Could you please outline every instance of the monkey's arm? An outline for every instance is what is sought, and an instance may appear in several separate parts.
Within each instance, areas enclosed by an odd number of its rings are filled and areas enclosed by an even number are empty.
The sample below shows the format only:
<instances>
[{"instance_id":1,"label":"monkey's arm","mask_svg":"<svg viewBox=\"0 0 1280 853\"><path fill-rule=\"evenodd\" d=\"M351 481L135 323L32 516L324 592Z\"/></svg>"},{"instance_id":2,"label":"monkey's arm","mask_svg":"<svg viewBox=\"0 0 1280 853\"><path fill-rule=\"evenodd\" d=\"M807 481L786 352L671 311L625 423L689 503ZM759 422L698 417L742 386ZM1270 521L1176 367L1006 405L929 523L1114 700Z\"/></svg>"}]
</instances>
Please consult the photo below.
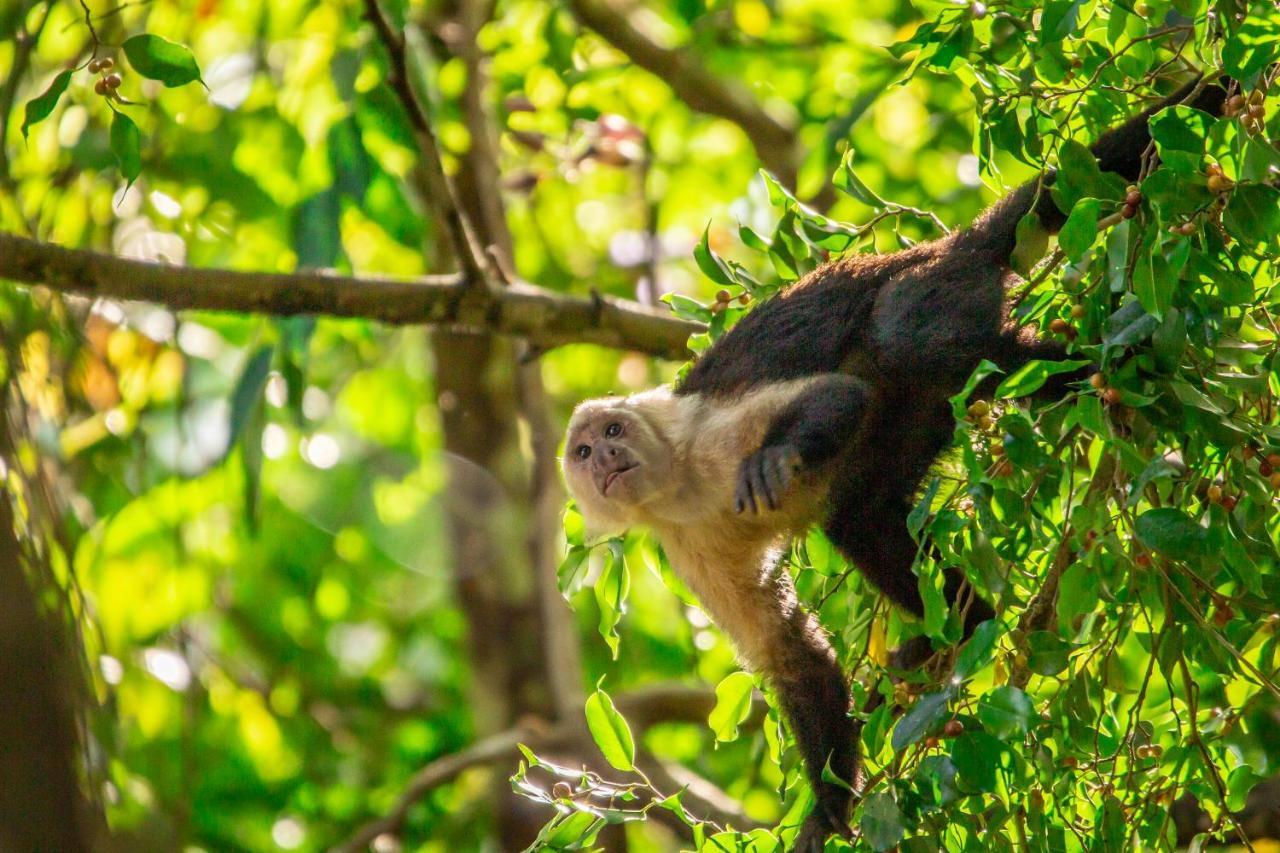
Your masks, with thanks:
<instances>
[{"instance_id":1,"label":"monkey's arm","mask_svg":"<svg viewBox=\"0 0 1280 853\"><path fill-rule=\"evenodd\" d=\"M826 634L815 616L800 607L791 577L772 549L746 546L730 531L724 531L720 539L701 541L664 537L663 546L674 571L687 583L717 625L731 639L746 666L766 677L795 736L817 804L807 820L798 850L821 851L823 840L832 833L848 834L848 812L857 779L859 727L849 713L851 700L846 678ZM822 780L825 766L848 787Z\"/></svg>"},{"instance_id":2,"label":"monkey's arm","mask_svg":"<svg viewBox=\"0 0 1280 853\"><path fill-rule=\"evenodd\" d=\"M777 510L780 506L784 491L796 474L802 471L818 469L835 458L843 448L850 446L867 406L867 385L858 378L841 374L827 374L811 383L772 419L759 449L741 462L735 494L735 510L740 513L748 509L758 513L764 509Z\"/></svg>"}]
</instances>

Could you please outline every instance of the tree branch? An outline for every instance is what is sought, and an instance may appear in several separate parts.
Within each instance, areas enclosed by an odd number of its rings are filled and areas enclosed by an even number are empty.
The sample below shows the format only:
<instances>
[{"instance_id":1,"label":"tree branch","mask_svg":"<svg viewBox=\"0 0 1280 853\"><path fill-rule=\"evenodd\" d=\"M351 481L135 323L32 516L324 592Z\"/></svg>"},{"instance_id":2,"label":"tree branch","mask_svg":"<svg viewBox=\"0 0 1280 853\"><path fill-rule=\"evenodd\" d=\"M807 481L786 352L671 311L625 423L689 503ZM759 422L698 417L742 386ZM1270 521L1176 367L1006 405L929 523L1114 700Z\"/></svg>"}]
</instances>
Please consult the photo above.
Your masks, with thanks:
<instances>
[{"instance_id":1,"label":"tree branch","mask_svg":"<svg viewBox=\"0 0 1280 853\"><path fill-rule=\"evenodd\" d=\"M569 0L575 15L585 25L596 32L636 64L659 77L670 86L681 100L696 111L724 118L737 125L749 138L762 164L790 189L794 190L802 151L795 129L779 122L761 108L747 89L736 81L721 79L712 74L686 49L663 47L639 28L610 0Z\"/></svg>"},{"instance_id":2,"label":"tree branch","mask_svg":"<svg viewBox=\"0 0 1280 853\"><path fill-rule=\"evenodd\" d=\"M411 807L434 788L451 781L469 768L517 759L520 755L518 744L524 744L536 752L556 749L591 740L583 719L575 719L550 728L518 727L483 738L465 749L430 762L413 776L388 814L364 824L347 840L331 849L330 853L354 853L365 849L379 835L399 832ZM663 721L703 722L717 700L713 691L704 686L674 684L654 686L618 695L615 699L618 710L640 731ZM708 817L729 819L741 826L746 818L725 795L702 779L690 801L696 811L701 807L707 809ZM670 784L679 787L690 784L696 777L688 770L672 775L673 766L667 765L654 770ZM768 709L764 698L755 692L750 720L761 720Z\"/></svg>"},{"instance_id":3,"label":"tree branch","mask_svg":"<svg viewBox=\"0 0 1280 853\"><path fill-rule=\"evenodd\" d=\"M687 336L704 330L700 324L675 318L666 312L608 296L589 299L562 295L521 282L505 288L469 288L463 275L435 276L412 280L352 276L313 272L279 274L196 268L139 261L91 251L61 247L0 232L0 278L88 296L160 303L170 308L241 312L285 316L315 314L366 319L394 325L431 324L466 331L488 331L524 338L541 349L572 343L589 343L678 360L688 359Z\"/></svg>"},{"instance_id":4,"label":"tree branch","mask_svg":"<svg viewBox=\"0 0 1280 853\"><path fill-rule=\"evenodd\" d=\"M387 81L406 113L413 129L420 155L419 167L427 201L434 207L437 219L445 233L459 269L463 271L467 285L478 287L492 285L482 263L483 254L478 251L473 228L461 211L452 187L444 171L439 145L429 121L426 108L413 89L410 77L404 37L397 34L376 0L364 0L365 11L388 55L390 68Z\"/></svg>"}]
</instances>

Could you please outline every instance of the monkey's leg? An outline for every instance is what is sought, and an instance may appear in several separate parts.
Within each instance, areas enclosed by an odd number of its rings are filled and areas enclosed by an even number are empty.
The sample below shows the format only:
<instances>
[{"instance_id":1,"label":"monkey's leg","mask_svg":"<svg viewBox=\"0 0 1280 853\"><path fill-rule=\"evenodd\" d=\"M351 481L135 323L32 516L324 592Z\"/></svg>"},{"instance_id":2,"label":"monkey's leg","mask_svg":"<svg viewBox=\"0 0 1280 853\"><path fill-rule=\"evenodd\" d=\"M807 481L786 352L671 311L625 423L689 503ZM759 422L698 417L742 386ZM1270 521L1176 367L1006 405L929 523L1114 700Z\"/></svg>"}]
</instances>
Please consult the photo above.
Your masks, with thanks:
<instances>
[{"instance_id":1,"label":"monkey's leg","mask_svg":"<svg viewBox=\"0 0 1280 853\"><path fill-rule=\"evenodd\" d=\"M819 378L773 419L759 449L741 464L735 495L735 509L740 513L747 509L757 513L766 508L774 510L779 509L784 490L799 471L815 469L829 462L851 443L865 411L868 392L866 383L856 377L840 374L829 374Z\"/></svg>"},{"instance_id":2,"label":"monkey's leg","mask_svg":"<svg viewBox=\"0 0 1280 853\"><path fill-rule=\"evenodd\" d=\"M831 505L824 529L828 537L858 568L864 576L894 603L920 617L924 609L912 568L918 548L907 529L906 521L919 483L940 451L950 442L954 418L945 402L920 406L904 396L876 402L868 414L858 445L842 460L831 490ZM894 667L904 669L917 667L931 652L927 638L918 638L894 652ZM974 594L967 597L963 632L966 638L979 623L995 615L990 605ZM963 575L956 569L947 569L945 593L948 606L954 605L964 588Z\"/></svg>"}]
</instances>

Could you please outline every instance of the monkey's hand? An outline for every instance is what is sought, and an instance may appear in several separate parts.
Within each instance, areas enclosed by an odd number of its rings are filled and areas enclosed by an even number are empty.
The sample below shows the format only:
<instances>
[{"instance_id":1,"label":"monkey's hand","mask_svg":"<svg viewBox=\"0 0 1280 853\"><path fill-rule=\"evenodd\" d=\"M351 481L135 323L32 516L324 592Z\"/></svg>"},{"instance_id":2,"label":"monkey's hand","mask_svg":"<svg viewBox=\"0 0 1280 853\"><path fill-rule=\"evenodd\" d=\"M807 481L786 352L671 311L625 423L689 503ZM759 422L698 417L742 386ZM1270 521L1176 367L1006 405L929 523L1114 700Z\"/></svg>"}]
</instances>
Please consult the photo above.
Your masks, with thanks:
<instances>
[{"instance_id":1,"label":"monkey's hand","mask_svg":"<svg viewBox=\"0 0 1280 853\"><path fill-rule=\"evenodd\" d=\"M735 494L735 512L742 513L748 509L757 515L765 509L776 510L780 507L782 493L802 466L801 454L792 444L764 446L741 463Z\"/></svg>"}]
</instances>

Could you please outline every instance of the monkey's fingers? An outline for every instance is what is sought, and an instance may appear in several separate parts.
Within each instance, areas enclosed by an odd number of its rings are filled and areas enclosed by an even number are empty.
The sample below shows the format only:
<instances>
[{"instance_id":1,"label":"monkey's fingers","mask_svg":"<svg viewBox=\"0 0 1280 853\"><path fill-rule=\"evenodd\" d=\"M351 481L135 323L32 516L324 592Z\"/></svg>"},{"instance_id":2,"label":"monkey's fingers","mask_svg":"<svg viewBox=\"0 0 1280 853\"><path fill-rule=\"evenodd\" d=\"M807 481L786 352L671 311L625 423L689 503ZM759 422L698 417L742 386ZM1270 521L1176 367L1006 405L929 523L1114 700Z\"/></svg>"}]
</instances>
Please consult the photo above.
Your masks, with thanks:
<instances>
[{"instance_id":1,"label":"monkey's fingers","mask_svg":"<svg viewBox=\"0 0 1280 853\"><path fill-rule=\"evenodd\" d=\"M780 504L782 495L800 467L801 462L799 453L790 444L767 448L761 452L766 457L762 462L762 473L767 493L774 497L770 507L776 509Z\"/></svg>"}]
</instances>

